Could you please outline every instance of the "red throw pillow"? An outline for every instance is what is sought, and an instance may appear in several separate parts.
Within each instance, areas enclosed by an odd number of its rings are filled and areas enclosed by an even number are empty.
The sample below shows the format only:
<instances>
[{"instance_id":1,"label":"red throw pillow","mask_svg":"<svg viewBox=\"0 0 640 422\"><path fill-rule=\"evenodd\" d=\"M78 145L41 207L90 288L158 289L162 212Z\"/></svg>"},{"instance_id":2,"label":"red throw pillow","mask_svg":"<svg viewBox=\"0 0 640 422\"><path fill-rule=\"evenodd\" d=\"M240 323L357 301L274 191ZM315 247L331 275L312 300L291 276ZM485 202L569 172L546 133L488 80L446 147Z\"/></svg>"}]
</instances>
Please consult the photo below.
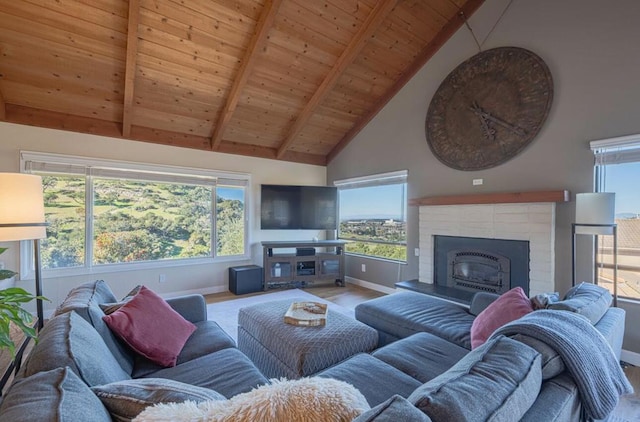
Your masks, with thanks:
<instances>
[{"instance_id":1,"label":"red throw pillow","mask_svg":"<svg viewBox=\"0 0 640 422\"><path fill-rule=\"evenodd\" d=\"M472 324L471 331L471 340L472 350L485 343L494 331L502 326L523 316L533 311L531 301L526 295L521 287L516 287L503 294L480 313L475 319Z\"/></svg>"},{"instance_id":2,"label":"red throw pillow","mask_svg":"<svg viewBox=\"0 0 640 422\"><path fill-rule=\"evenodd\" d=\"M146 287L142 286L138 294L112 314L103 316L103 319L113 332L121 338L134 350L157 364L167 367L176 365L177 358L189 337L196 329L195 325L184 319L181 315L171 308L167 302Z\"/></svg>"}]
</instances>

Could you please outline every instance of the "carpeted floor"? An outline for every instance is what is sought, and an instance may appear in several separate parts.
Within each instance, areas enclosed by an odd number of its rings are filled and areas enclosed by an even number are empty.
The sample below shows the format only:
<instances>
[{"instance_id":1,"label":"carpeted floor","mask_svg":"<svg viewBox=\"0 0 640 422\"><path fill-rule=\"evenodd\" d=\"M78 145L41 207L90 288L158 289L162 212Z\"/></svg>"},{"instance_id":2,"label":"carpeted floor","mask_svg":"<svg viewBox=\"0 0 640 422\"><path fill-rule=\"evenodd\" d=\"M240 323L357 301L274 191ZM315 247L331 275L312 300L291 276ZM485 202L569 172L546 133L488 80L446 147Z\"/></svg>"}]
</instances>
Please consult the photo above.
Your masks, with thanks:
<instances>
[{"instance_id":1,"label":"carpeted floor","mask_svg":"<svg viewBox=\"0 0 640 422\"><path fill-rule=\"evenodd\" d=\"M208 319L217 322L237 343L237 330L238 312L240 308L268 301L281 300L289 299L293 302L298 301L314 301L328 304L331 310L353 317L355 311L340 306L302 290L298 289L292 289L288 290L280 290L265 294L216 303L207 305Z\"/></svg>"}]
</instances>

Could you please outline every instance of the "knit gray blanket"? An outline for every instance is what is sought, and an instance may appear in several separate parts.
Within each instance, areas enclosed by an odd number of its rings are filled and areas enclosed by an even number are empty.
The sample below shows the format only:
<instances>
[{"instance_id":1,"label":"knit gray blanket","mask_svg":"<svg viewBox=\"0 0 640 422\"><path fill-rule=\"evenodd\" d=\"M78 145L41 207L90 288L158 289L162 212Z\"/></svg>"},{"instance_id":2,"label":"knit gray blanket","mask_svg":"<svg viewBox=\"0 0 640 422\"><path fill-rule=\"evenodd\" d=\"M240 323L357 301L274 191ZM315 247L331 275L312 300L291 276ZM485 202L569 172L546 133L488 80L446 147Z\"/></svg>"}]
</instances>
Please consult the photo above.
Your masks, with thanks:
<instances>
[{"instance_id":1,"label":"knit gray blanket","mask_svg":"<svg viewBox=\"0 0 640 422\"><path fill-rule=\"evenodd\" d=\"M559 354L577 386L587 418L592 419L603 419L609 415L617 405L620 395L633 393L633 389L623 372L609 344L596 328L584 317L568 311L546 310L537 310L496 330L492 336L522 334L534 338L547 344Z\"/></svg>"}]
</instances>

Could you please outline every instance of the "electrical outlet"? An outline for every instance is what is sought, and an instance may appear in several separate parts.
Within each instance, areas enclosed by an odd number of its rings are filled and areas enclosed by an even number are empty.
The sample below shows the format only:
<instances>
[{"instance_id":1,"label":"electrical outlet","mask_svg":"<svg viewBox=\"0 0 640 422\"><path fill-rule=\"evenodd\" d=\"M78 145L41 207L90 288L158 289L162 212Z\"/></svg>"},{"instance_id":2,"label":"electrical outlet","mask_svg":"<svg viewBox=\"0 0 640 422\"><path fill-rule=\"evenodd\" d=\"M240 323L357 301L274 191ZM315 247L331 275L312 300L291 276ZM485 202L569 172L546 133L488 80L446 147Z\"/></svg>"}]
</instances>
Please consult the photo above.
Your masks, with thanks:
<instances>
[{"instance_id":1,"label":"electrical outlet","mask_svg":"<svg viewBox=\"0 0 640 422\"><path fill-rule=\"evenodd\" d=\"M5 269L5 265L4 261L0 261L0 270L1 270Z\"/></svg>"},{"instance_id":2,"label":"electrical outlet","mask_svg":"<svg viewBox=\"0 0 640 422\"><path fill-rule=\"evenodd\" d=\"M414 248L414 255L415 257L419 257L420 255L420 249L418 248Z\"/></svg>"},{"instance_id":3,"label":"electrical outlet","mask_svg":"<svg viewBox=\"0 0 640 422\"><path fill-rule=\"evenodd\" d=\"M362 272L366 272L366 264L361 264L361 270Z\"/></svg>"},{"instance_id":4,"label":"electrical outlet","mask_svg":"<svg viewBox=\"0 0 640 422\"><path fill-rule=\"evenodd\" d=\"M472 185L474 186L483 185L483 179L473 179L472 181Z\"/></svg>"},{"instance_id":5,"label":"electrical outlet","mask_svg":"<svg viewBox=\"0 0 640 422\"><path fill-rule=\"evenodd\" d=\"M166 274L160 274L159 277L159 283L165 283L166 281Z\"/></svg>"}]
</instances>

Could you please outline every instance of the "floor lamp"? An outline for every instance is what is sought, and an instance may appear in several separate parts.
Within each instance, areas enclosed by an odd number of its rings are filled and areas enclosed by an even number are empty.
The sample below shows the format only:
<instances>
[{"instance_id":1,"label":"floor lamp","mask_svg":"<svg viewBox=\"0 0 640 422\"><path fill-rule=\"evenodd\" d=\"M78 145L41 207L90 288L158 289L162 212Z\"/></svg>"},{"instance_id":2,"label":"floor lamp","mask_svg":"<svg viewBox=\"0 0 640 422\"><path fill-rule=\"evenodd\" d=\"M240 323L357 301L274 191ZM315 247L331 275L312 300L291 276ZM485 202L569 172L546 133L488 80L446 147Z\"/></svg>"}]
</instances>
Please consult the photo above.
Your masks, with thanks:
<instances>
[{"instance_id":1,"label":"floor lamp","mask_svg":"<svg viewBox=\"0 0 640 422\"><path fill-rule=\"evenodd\" d=\"M0 242L28 240L33 240L34 244L35 272L35 296L42 296L40 249L40 244L39 240L46 237L46 225L44 211L42 180L40 176L17 173L0 173ZM36 299L37 315L36 330L40 330L44 325L43 304L41 299Z\"/></svg>"},{"instance_id":2,"label":"floor lamp","mask_svg":"<svg viewBox=\"0 0 640 422\"><path fill-rule=\"evenodd\" d=\"M576 215L575 222L572 226L572 257L573 261L572 270L572 285L576 285L576 235L589 235L594 236L607 235L613 235L613 305L617 307L617 226L615 223L615 193L610 193L598 192L596 193L584 193L576 194ZM594 277L597 277L597 264L594 258Z\"/></svg>"}]
</instances>

